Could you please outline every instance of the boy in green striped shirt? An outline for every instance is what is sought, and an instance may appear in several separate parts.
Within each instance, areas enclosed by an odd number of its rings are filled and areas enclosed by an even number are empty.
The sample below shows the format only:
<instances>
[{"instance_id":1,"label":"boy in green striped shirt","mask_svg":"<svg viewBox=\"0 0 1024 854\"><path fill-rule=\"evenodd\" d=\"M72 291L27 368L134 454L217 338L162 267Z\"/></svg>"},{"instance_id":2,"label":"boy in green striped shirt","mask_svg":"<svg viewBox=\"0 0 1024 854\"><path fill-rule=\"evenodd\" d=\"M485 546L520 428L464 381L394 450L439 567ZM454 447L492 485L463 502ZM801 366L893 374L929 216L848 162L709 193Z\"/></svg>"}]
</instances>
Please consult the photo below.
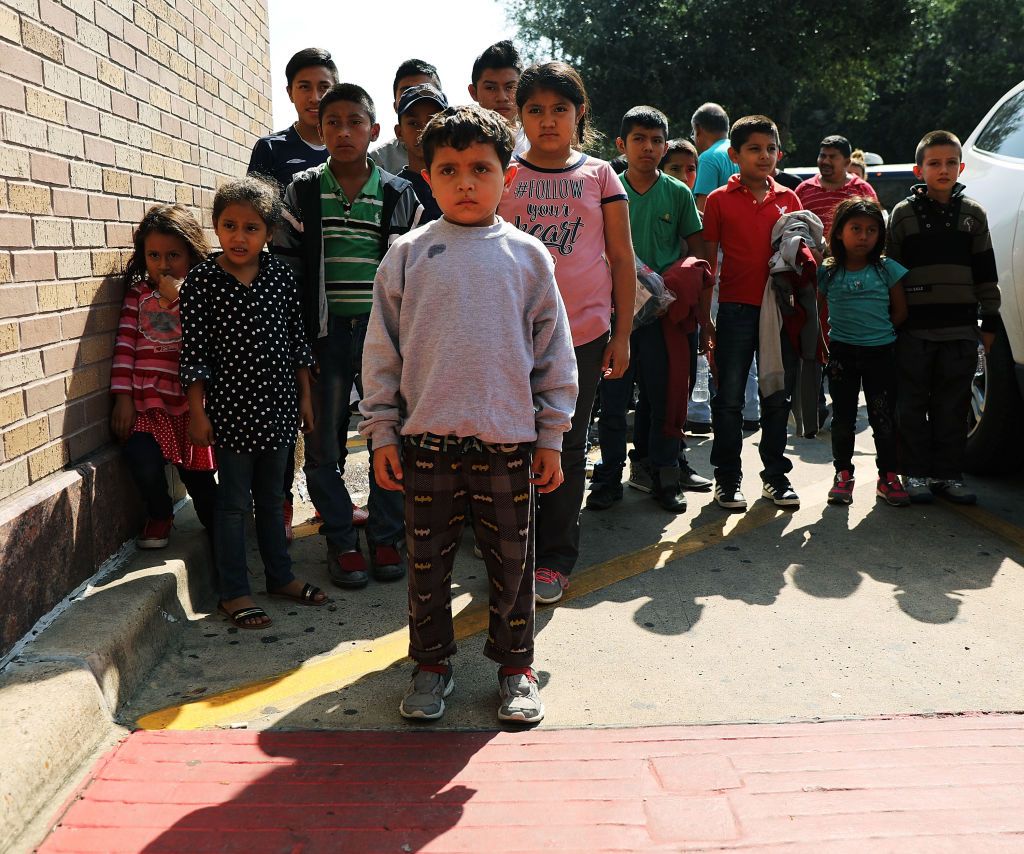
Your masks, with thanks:
<instances>
[{"instance_id":1,"label":"boy in green striped shirt","mask_svg":"<svg viewBox=\"0 0 1024 854\"><path fill-rule=\"evenodd\" d=\"M417 224L421 209L411 183L384 171L367 158L368 147L380 134L372 100L362 87L342 82L329 89L320 102L319 131L329 154L327 163L297 175L285 193L288 226L281 237L283 254L291 256L301 281L304 323L317 360L312 387L316 427L306 439L304 471L312 500L323 519L322 532L327 540L329 572L335 584L348 590L366 586L371 569L377 581L395 581L405 575L402 495L380 489L371 475L367 531L368 565L352 522L352 503L342 476L351 389L360 372L364 336L372 303L373 283L377 268L391 242Z\"/></svg>"}]
</instances>

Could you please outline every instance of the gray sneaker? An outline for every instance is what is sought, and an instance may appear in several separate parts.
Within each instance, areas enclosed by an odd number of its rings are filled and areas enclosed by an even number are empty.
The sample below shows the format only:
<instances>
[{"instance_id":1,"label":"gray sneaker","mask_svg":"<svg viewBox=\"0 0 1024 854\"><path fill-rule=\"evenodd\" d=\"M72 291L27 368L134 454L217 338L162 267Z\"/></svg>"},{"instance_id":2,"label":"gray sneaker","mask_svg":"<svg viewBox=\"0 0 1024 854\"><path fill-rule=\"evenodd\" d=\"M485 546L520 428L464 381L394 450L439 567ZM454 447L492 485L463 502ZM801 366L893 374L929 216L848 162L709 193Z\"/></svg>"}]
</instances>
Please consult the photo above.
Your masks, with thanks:
<instances>
[{"instance_id":1,"label":"gray sneaker","mask_svg":"<svg viewBox=\"0 0 1024 854\"><path fill-rule=\"evenodd\" d=\"M569 579L563 574L557 571L542 567L536 569L535 578L535 600L537 604L553 604L561 600L564 592L569 586Z\"/></svg>"},{"instance_id":2,"label":"gray sneaker","mask_svg":"<svg viewBox=\"0 0 1024 854\"><path fill-rule=\"evenodd\" d=\"M653 489L653 476L649 464L647 460L631 459L629 465L629 477L626 485L632 488L647 493L651 493Z\"/></svg>"},{"instance_id":3,"label":"gray sneaker","mask_svg":"<svg viewBox=\"0 0 1024 854\"><path fill-rule=\"evenodd\" d=\"M435 720L440 718L445 710L444 698L448 697L454 688L453 668L449 665L444 673L422 670L417 666L413 672L410 684L399 708L400 714L404 717L410 719Z\"/></svg>"},{"instance_id":4,"label":"gray sneaker","mask_svg":"<svg viewBox=\"0 0 1024 854\"><path fill-rule=\"evenodd\" d=\"M498 710L498 720L525 723L538 723L544 718L544 708L535 679L522 673L503 677L499 673L499 694L501 701Z\"/></svg>"},{"instance_id":5,"label":"gray sneaker","mask_svg":"<svg viewBox=\"0 0 1024 854\"><path fill-rule=\"evenodd\" d=\"M931 492L944 498L952 503L968 505L977 504L977 495L960 480L942 480L928 479L928 486Z\"/></svg>"},{"instance_id":6,"label":"gray sneaker","mask_svg":"<svg viewBox=\"0 0 1024 854\"><path fill-rule=\"evenodd\" d=\"M934 499L933 493L929 487L927 478L915 477L904 477L904 487L911 502L921 504L932 503Z\"/></svg>"}]
</instances>

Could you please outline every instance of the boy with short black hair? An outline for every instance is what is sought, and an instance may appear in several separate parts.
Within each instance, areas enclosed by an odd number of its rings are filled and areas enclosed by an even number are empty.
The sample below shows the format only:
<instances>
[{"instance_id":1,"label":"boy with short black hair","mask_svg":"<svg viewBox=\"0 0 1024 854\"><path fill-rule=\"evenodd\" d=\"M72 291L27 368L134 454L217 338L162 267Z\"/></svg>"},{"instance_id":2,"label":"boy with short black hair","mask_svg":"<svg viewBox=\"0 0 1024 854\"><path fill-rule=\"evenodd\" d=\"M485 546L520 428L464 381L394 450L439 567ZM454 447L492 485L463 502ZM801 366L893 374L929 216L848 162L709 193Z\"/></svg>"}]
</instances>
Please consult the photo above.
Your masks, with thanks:
<instances>
[{"instance_id":1,"label":"boy with short black hair","mask_svg":"<svg viewBox=\"0 0 1024 854\"><path fill-rule=\"evenodd\" d=\"M951 132L939 130L926 134L916 148L914 174L923 182L912 187L911 194L894 207L889 220L886 255L910 270L903 282L909 314L897 338L897 362L899 369L898 407L902 462L906 490L913 503L929 503L936 493L955 503L974 504L977 496L962 481L972 386L978 358L979 314L981 340L987 353L999 328L1000 291L985 209L964 194L964 187L957 179L964 169L960 140Z\"/></svg>"},{"instance_id":2,"label":"boy with short black hair","mask_svg":"<svg viewBox=\"0 0 1024 854\"><path fill-rule=\"evenodd\" d=\"M601 412L598 426L602 460L595 469L591 491L585 504L589 510L604 510L623 497L622 474L626 461L626 414L631 401L634 382L638 383L642 399L634 426L635 468L645 468L649 473L651 495L663 509L678 513L686 510L685 488L710 488L710 482L697 476L687 464L685 472L680 467L681 434L669 435L665 428L670 393L668 381L670 355L659 319L633 330L630 340L631 363L621 379L603 379L599 386ZM661 111L649 106L636 106L625 113L615 145L628 163L622 177L629 201L630 230L635 256L661 275L682 257L702 253L701 222L689 188L658 169L668 147L668 119Z\"/></svg>"},{"instance_id":3,"label":"boy with short black hair","mask_svg":"<svg viewBox=\"0 0 1024 854\"><path fill-rule=\"evenodd\" d=\"M745 385L753 357L758 351L760 312L769 273L772 228L783 213L802 209L796 194L773 179L779 145L778 129L771 119L756 114L736 120L730 132L728 155L740 171L708 196L704 212L705 259L715 271L719 246L723 254L717 320L702 327L703 346L713 348L719 389L712 403L714 434L711 461L715 468L715 500L722 508L745 511L747 503L741 491L742 411ZM781 336L784 388L761 401L762 496L783 507L797 508L800 501L787 476L793 465L785 456L788 417L799 359L785 333ZM702 312L706 317L710 309L711 293L702 292Z\"/></svg>"},{"instance_id":4,"label":"boy with short black hair","mask_svg":"<svg viewBox=\"0 0 1024 854\"><path fill-rule=\"evenodd\" d=\"M514 155L520 154L526 149L526 140L520 124L516 98L516 88L524 67L518 51L510 40L502 40L486 48L474 62L471 74L471 82L468 88L471 98L482 107L496 111L509 123L515 135Z\"/></svg>"},{"instance_id":5,"label":"boy with short black hair","mask_svg":"<svg viewBox=\"0 0 1024 854\"><path fill-rule=\"evenodd\" d=\"M263 175L274 179L282 193L297 173L326 162L328 153L320 138L318 129L320 101L329 88L338 82L338 71L329 51L318 48L306 48L293 55L286 66L286 91L296 110L297 120L286 129L260 138L254 145L247 173Z\"/></svg>"},{"instance_id":6,"label":"boy with short black hair","mask_svg":"<svg viewBox=\"0 0 1024 854\"><path fill-rule=\"evenodd\" d=\"M410 87L429 83L441 91L442 87L436 66L420 59L412 58L401 63L396 71L393 83L394 107L397 115L400 97ZM369 153L369 157L387 172L397 175L408 162L408 152L402 139L396 136L394 140L376 147Z\"/></svg>"},{"instance_id":7,"label":"boy with short black hair","mask_svg":"<svg viewBox=\"0 0 1024 854\"><path fill-rule=\"evenodd\" d=\"M489 576L490 616L485 655L499 664L499 720L538 723L545 715L533 671L534 635L533 487L547 493L561 484L560 452L563 433L569 429L577 391L577 376L568 321L554 278L554 263L542 243L495 216L497 206L517 167L509 165L513 143L507 124L491 111L471 106L448 109L434 116L420 139L433 191L444 217L399 239L382 262L374 286L374 306L366 339L362 432L372 441L374 475L385 488L404 491L409 558L410 656L417 664L399 710L405 718L433 720L441 717L454 684L449 658L456 652L451 607L451 572L469 498L474 526Z\"/></svg>"},{"instance_id":8,"label":"boy with short black hair","mask_svg":"<svg viewBox=\"0 0 1024 854\"><path fill-rule=\"evenodd\" d=\"M304 469L312 501L324 520L320 531L327 538L328 566L333 583L347 590L365 587L368 581L368 569L352 519L352 504L338 464L344 457L344 438L348 424L350 391L362 361L362 345L371 309L373 277L389 245L414 225L421 210L411 184L379 168L367 158L368 146L379 134L374 105L368 93L358 85L343 83L331 87L320 102L319 130L330 155L327 163L298 174L286 190L287 226L279 232L278 242L293 260L301 285L304 324L318 364L312 389L316 423L306 440ZM399 548L404 536L401 502L391 493L380 489L371 474L367 538L373 575L378 581L399 580L406 571Z\"/></svg>"},{"instance_id":9,"label":"boy with short black hair","mask_svg":"<svg viewBox=\"0 0 1024 854\"><path fill-rule=\"evenodd\" d=\"M429 184L422 173L426 167L420 143L420 135L433 116L449 106L443 93L430 83L424 83L407 89L401 95L398 108L398 123L395 127L396 136L401 139L408 153L408 162L398 175L411 183L423 208L423 214L420 220L420 225L440 218L442 213L434 198Z\"/></svg>"}]
</instances>

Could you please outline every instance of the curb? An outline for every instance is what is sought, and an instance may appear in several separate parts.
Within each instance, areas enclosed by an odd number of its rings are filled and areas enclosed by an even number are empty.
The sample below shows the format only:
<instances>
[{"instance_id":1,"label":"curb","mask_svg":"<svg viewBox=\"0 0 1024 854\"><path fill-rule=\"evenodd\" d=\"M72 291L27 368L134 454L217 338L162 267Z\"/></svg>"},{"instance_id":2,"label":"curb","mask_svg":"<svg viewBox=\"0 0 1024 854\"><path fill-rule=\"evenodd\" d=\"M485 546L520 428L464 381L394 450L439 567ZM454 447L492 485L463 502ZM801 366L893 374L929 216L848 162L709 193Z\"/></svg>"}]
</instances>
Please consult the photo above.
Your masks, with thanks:
<instances>
[{"instance_id":1,"label":"curb","mask_svg":"<svg viewBox=\"0 0 1024 854\"><path fill-rule=\"evenodd\" d=\"M200 603L210 604L214 598L206 533L178 531L168 549L137 553L128 565L89 587L86 593L23 649L0 674L0 769L0 852L29 850L44 837L69 786L74 784L95 752L128 734L117 715L171 644L175 623L207 611Z\"/></svg>"}]
</instances>

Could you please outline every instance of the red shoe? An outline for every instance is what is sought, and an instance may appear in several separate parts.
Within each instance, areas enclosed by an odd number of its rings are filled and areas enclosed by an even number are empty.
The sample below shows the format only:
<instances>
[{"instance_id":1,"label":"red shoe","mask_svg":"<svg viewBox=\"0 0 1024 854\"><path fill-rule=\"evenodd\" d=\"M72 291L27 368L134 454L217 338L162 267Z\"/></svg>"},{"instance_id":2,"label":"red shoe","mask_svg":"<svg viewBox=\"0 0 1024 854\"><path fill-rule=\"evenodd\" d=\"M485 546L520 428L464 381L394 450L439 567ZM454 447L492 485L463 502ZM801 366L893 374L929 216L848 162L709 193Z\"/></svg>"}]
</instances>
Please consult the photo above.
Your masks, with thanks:
<instances>
[{"instance_id":1,"label":"red shoe","mask_svg":"<svg viewBox=\"0 0 1024 854\"><path fill-rule=\"evenodd\" d=\"M368 582L367 563L359 550L353 550L337 554L328 554L328 568L331 579L338 586L345 589L357 589L365 587Z\"/></svg>"},{"instance_id":2,"label":"red shoe","mask_svg":"<svg viewBox=\"0 0 1024 854\"><path fill-rule=\"evenodd\" d=\"M371 564L374 577L377 581L388 582L403 578L406 571L405 563L399 550L393 545L376 545L371 552Z\"/></svg>"},{"instance_id":3,"label":"red shoe","mask_svg":"<svg viewBox=\"0 0 1024 854\"><path fill-rule=\"evenodd\" d=\"M889 472L879 475L877 483L876 494L891 506L909 506L911 502L910 497L896 473Z\"/></svg>"},{"instance_id":4,"label":"red shoe","mask_svg":"<svg viewBox=\"0 0 1024 854\"><path fill-rule=\"evenodd\" d=\"M173 526L174 517L164 519L147 519L143 529L136 541L137 547L141 549L161 549L167 546L169 541L169 534Z\"/></svg>"},{"instance_id":5,"label":"red shoe","mask_svg":"<svg viewBox=\"0 0 1024 854\"><path fill-rule=\"evenodd\" d=\"M359 527L364 526L367 524L369 517L369 513L367 509L353 504L352 517L352 525Z\"/></svg>"},{"instance_id":6,"label":"red shoe","mask_svg":"<svg viewBox=\"0 0 1024 854\"><path fill-rule=\"evenodd\" d=\"M844 470L836 473L833 486L828 493L828 503L834 505L848 505L852 503L853 498L854 478L851 472L847 470Z\"/></svg>"},{"instance_id":7,"label":"red shoe","mask_svg":"<svg viewBox=\"0 0 1024 854\"><path fill-rule=\"evenodd\" d=\"M293 504L286 500L283 505L284 526L286 541L290 544L293 539L293 531L292 527L293 515Z\"/></svg>"}]
</instances>

